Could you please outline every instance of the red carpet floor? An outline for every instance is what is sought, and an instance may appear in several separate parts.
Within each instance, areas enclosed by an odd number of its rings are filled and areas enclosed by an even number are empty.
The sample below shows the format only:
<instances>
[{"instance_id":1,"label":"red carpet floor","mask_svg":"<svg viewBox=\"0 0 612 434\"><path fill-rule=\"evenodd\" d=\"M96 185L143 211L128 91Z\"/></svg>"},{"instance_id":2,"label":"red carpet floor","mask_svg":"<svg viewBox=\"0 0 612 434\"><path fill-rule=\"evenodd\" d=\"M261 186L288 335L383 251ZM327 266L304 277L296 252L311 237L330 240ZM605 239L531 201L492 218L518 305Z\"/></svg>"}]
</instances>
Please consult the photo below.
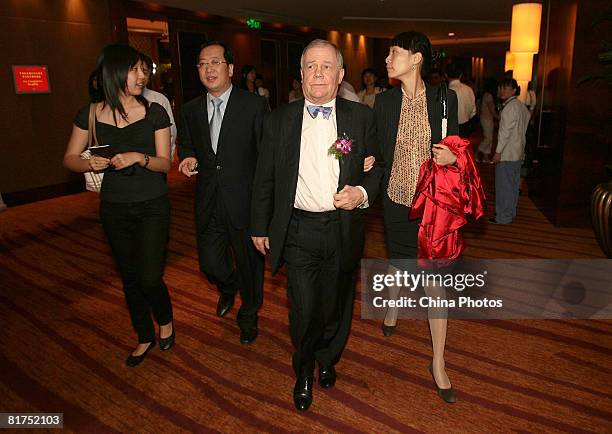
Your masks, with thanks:
<instances>
[{"instance_id":1,"label":"red carpet floor","mask_svg":"<svg viewBox=\"0 0 612 434\"><path fill-rule=\"evenodd\" d=\"M198 271L192 210L193 182L171 175L172 223L166 278L174 304L177 344L171 352L152 351L141 367L128 369L123 361L135 342L118 277L98 220L96 194L85 193L17 207L0 214L0 346L0 412L64 412L65 430L77 432L211 432L234 433L287 432L357 432L368 433L415 432L534 432L597 433L612 432L612 321L451 321L449 328L446 357L448 372L460 402L448 406L437 397L427 368L432 354L426 322L403 319L392 337L383 339L378 322L361 320L357 301L352 335L338 369L339 377L336 388L324 391L316 386L312 410L300 415L294 410L291 396L293 381L284 274L266 277L265 295L260 317L260 336L252 346L239 345L234 309L224 320L214 314L218 294ZM466 228L467 258L602 258L590 229L558 229L549 224L525 194L520 199L518 220L510 226L496 226L483 222ZM380 208L374 208L368 215L367 257L385 257ZM483 167L485 178L491 179L491 166Z\"/></svg>"}]
</instances>

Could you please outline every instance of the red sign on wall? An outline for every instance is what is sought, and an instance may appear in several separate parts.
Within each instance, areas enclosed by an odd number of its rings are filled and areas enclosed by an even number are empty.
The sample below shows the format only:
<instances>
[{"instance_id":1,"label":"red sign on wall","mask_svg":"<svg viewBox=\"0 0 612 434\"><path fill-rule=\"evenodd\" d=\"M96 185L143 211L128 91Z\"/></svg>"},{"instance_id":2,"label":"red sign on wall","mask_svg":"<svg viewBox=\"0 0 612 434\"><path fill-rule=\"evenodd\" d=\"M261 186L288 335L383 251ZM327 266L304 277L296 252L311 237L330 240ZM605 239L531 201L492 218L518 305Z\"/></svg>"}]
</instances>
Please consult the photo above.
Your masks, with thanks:
<instances>
[{"instance_id":1,"label":"red sign on wall","mask_svg":"<svg viewBox=\"0 0 612 434\"><path fill-rule=\"evenodd\" d=\"M16 94L42 93L50 93L50 85L47 66L45 65L12 65Z\"/></svg>"}]
</instances>

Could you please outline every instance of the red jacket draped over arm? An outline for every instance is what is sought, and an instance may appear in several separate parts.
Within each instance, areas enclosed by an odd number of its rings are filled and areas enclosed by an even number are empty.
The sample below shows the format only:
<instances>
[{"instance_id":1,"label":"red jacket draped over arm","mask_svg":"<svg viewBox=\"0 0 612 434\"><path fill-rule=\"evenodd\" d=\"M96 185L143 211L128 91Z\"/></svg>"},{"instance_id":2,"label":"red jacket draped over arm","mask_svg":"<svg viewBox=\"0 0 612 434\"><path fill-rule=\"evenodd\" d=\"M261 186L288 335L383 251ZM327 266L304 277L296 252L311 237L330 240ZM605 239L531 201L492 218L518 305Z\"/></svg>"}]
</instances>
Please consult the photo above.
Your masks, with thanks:
<instances>
[{"instance_id":1,"label":"red jacket draped over arm","mask_svg":"<svg viewBox=\"0 0 612 434\"><path fill-rule=\"evenodd\" d=\"M485 195L479 172L474 162L473 154L469 141L456 136L448 136L441 143L447 146L457 157L456 165L440 166L431 159L422 164L415 194L409 215L410 219L422 217L418 235L418 259L435 260L436 266L444 266L459 258L464 248L464 242L459 229L467 223L466 215L471 214L476 220L484 215Z\"/></svg>"}]
</instances>

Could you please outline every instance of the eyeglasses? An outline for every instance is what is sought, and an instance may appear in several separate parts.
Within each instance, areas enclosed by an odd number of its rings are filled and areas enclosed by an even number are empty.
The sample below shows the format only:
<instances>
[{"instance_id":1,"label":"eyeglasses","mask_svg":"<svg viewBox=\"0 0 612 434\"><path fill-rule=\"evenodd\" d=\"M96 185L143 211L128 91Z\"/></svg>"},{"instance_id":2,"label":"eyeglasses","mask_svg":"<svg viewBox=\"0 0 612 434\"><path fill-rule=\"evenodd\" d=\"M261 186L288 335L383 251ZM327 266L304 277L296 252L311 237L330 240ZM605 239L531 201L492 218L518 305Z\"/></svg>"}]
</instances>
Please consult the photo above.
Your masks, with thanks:
<instances>
[{"instance_id":1,"label":"eyeglasses","mask_svg":"<svg viewBox=\"0 0 612 434\"><path fill-rule=\"evenodd\" d=\"M197 64L196 63L196 67L200 69L204 69L210 66L214 68L215 68L224 63L228 63L226 61L222 61L217 59L214 59L209 62L201 62Z\"/></svg>"}]
</instances>

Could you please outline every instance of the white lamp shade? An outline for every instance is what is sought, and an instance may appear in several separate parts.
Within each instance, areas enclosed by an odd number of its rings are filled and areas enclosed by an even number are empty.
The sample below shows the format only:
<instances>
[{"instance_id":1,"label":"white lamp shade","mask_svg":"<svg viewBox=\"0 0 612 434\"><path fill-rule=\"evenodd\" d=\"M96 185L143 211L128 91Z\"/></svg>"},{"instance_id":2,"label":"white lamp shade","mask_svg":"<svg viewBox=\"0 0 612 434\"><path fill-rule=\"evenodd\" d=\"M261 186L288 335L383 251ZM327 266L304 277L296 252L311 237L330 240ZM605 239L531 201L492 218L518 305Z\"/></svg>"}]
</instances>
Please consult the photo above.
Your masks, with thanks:
<instances>
[{"instance_id":1,"label":"white lamp shade","mask_svg":"<svg viewBox=\"0 0 612 434\"><path fill-rule=\"evenodd\" d=\"M514 70L514 57L512 52L508 51L506 51L505 62L504 71Z\"/></svg>"},{"instance_id":2,"label":"white lamp shade","mask_svg":"<svg viewBox=\"0 0 612 434\"><path fill-rule=\"evenodd\" d=\"M518 81L529 81L532 79L533 57L533 53L518 53L514 52L513 55L514 60L513 71L513 78Z\"/></svg>"},{"instance_id":3,"label":"white lamp shade","mask_svg":"<svg viewBox=\"0 0 612 434\"><path fill-rule=\"evenodd\" d=\"M514 53L517 52L523 52L538 53L539 49L540 27L541 23L542 3L521 3L513 5L511 31L511 38L510 51Z\"/></svg>"}]
</instances>

